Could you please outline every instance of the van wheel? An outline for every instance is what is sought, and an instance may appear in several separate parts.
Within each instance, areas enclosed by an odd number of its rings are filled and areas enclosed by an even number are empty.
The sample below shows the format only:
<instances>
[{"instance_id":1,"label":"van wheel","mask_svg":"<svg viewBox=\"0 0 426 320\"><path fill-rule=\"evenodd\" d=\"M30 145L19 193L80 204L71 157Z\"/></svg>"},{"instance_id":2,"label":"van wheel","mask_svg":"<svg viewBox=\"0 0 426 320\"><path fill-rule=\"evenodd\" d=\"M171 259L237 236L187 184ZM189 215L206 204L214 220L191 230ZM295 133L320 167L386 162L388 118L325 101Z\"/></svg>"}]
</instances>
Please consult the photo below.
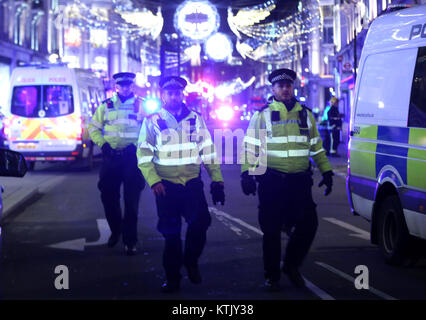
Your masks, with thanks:
<instances>
[{"instance_id":1,"label":"van wheel","mask_svg":"<svg viewBox=\"0 0 426 320\"><path fill-rule=\"evenodd\" d=\"M393 265L402 265L405 261L408 255L408 250L410 238L400 202L398 196L388 196L382 201L379 211L378 236L378 240L380 248L384 256L386 263Z\"/></svg>"},{"instance_id":2,"label":"van wheel","mask_svg":"<svg viewBox=\"0 0 426 320\"><path fill-rule=\"evenodd\" d=\"M33 171L35 167L35 161L28 161L27 163L28 167L28 171Z\"/></svg>"}]
</instances>

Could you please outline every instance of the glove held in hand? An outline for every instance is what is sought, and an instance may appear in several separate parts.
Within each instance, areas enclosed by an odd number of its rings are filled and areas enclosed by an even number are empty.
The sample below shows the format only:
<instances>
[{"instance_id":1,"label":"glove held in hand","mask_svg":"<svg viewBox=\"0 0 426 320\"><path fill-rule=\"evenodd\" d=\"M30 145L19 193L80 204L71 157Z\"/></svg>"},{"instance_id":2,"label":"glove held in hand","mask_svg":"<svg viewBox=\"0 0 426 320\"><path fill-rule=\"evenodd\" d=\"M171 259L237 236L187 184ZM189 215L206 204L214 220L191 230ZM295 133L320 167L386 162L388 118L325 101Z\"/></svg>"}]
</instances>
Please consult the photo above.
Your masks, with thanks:
<instances>
[{"instance_id":1,"label":"glove held in hand","mask_svg":"<svg viewBox=\"0 0 426 320\"><path fill-rule=\"evenodd\" d=\"M212 195L212 199L214 206L215 204L220 202L223 206L225 201L224 187L221 183L217 182L212 182L210 186L210 192Z\"/></svg>"},{"instance_id":2,"label":"glove held in hand","mask_svg":"<svg viewBox=\"0 0 426 320\"><path fill-rule=\"evenodd\" d=\"M254 196L256 193L256 188L257 190L256 182L253 176L248 175L248 171L246 171L242 173L241 178L241 186L244 194L247 195L253 194Z\"/></svg>"}]
</instances>

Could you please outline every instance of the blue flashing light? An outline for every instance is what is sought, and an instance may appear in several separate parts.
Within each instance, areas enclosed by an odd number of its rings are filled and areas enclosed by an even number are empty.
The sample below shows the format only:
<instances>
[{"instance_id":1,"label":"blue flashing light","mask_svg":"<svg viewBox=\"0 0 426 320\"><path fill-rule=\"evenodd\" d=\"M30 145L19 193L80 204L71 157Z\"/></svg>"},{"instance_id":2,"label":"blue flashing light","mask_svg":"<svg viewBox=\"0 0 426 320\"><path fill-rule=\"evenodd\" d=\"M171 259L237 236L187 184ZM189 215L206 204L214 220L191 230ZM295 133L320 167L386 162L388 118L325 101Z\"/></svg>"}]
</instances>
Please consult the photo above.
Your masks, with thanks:
<instances>
[{"instance_id":1,"label":"blue flashing light","mask_svg":"<svg viewBox=\"0 0 426 320\"><path fill-rule=\"evenodd\" d=\"M150 97L146 98L143 104L144 106L144 108L149 114L154 113L160 110L161 106L161 104L160 100L154 97Z\"/></svg>"}]
</instances>

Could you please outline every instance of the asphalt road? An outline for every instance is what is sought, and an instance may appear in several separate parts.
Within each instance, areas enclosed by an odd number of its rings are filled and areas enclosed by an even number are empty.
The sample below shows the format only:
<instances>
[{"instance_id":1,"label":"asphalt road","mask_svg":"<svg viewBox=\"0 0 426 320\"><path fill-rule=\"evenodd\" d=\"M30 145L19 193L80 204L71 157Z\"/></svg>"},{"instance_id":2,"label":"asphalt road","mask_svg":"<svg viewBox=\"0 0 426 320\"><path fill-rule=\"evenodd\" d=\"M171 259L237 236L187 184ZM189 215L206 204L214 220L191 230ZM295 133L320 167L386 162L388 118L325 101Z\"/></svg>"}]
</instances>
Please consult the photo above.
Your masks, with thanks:
<instances>
[{"instance_id":1,"label":"asphalt road","mask_svg":"<svg viewBox=\"0 0 426 320\"><path fill-rule=\"evenodd\" d=\"M261 234L257 220L257 197L246 196L241 192L239 178L240 170L238 165L223 165L227 201L224 206L212 206L208 186L210 182L204 171L205 191L211 208L212 224L208 232L208 241L199 265L204 279L202 286L189 283L185 273L180 293L164 294L159 290L164 277L162 266L163 239L156 229L156 211L154 199L150 189L146 188L142 193L138 229L138 255L130 257L125 255L122 243L110 250L105 244L109 235L97 186L99 161L92 172L87 172L75 166L45 164L39 166L25 178L39 181L43 176L62 175L54 187L46 189L7 221L2 229L2 248L0 281L1 299L133 299L156 300L170 299L221 300L247 299L276 300L327 300L332 299L341 300L426 299L426 262L422 261L412 267L392 267L385 264L377 247L369 243L369 224L361 218L351 215L346 193L344 160L334 161L333 166L338 175L334 179L334 190L330 196L324 198L322 189L314 186L313 195L318 206L319 228L315 241L302 269L303 274L308 282L308 289L293 288L285 276L281 279L282 291L277 293L264 292L261 241ZM369 289L356 289L355 284L356 266L367 266ZM55 285L64 274L57 266L65 266L69 273L68 289L58 290ZM316 170L314 177L317 185L321 177ZM287 238L283 234L283 247Z\"/></svg>"}]
</instances>

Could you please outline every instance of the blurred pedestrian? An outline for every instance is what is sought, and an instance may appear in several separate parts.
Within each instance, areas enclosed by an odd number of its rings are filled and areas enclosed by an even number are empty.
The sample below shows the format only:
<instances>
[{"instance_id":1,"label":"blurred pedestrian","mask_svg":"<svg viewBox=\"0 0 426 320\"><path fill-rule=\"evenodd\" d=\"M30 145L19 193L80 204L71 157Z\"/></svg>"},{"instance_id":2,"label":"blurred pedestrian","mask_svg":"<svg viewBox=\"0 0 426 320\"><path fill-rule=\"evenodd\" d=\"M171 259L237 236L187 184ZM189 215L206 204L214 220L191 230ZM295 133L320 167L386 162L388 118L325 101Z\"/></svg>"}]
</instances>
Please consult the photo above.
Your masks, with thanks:
<instances>
[{"instance_id":1,"label":"blurred pedestrian","mask_svg":"<svg viewBox=\"0 0 426 320\"><path fill-rule=\"evenodd\" d=\"M339 101L336 97L332 97L330 101L330 107L327 113L328 129L330 138L330 156L335 157L339 157L338 150L338 146L340 142L340 133L342 129L342 122L341 117L339 111Z\"/></svg>"}]
</instances>

